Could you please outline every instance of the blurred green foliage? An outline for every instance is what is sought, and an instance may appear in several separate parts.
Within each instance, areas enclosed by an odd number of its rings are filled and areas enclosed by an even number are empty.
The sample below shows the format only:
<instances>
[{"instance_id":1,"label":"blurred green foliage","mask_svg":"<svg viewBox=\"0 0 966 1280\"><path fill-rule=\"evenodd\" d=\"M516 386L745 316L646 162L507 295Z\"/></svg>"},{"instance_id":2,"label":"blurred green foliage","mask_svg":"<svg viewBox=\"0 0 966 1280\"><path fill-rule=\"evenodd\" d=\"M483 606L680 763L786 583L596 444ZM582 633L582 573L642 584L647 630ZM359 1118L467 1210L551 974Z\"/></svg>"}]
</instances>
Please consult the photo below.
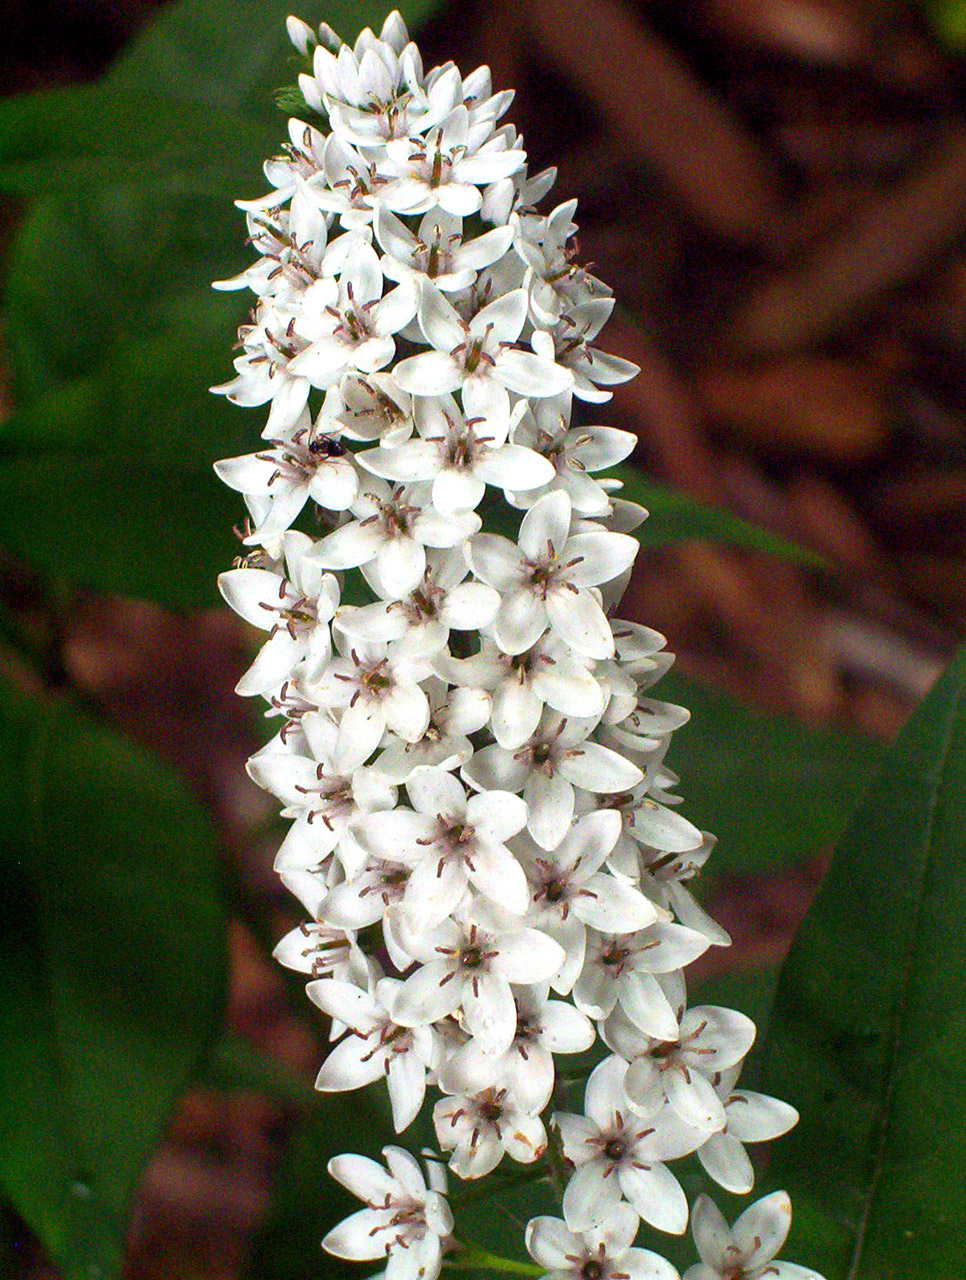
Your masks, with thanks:
<instances>
[{"instance_id":1,"label":"blurred green foliage","mask_svg":"<svg viewBox=\"0 0 966 1280\"><path fill-rule=\"evenodd\" d=\"M4 976L0 1003L0 1186L71 1280L114 1275L118 1271L131 1194L147 1159L158 1144L176 1097L196 1069L220 1021L223 1000L225 927L210 824L176 777L155 758L63 700L43 702L8 691L0 694L0 738L4 744L0 798L0 845L6 882L0 943Z\"/></svg>"},{"instance_id":2,"label":"blurred green foliage","mask_svg":"<svg viewBox=\"0 0 966 1280\"><path fill-rule=\"evenodd\" d=\"M184 607L214 603L214 577L230 561L240 504L211 474L214 459L253 449L253 420L207 392L231 373L229 344L247 301L208 287L245 266L244 221L228 200L261 192L260 163L285 140L273 93L294 76L284 22L291 0L174 0L97 84L0 102L0 191L29 198L8 256L2 299L17 408L0 426L0 544L50 579ZM324 1226L353 1206L324 1175L325 1158L346 1146L346 1114L351 1114L354 1149L376 1151L392 1134L381 1087L343 1104L306 1102L305 1087L220 1028L224 988L224 911L212 828L179 779L157 760L65 697L8 693L0 696L0 833L8 885L1 938L6 978L0 1005L0 1186L71 1280L109 1280L118 1274L131 1193L182 1088L195 1078L224 1089L255 1089L285 1100L304 1114L251 1268L262 1280L346 1274L317 1249ZM879 753L866 743L760 716L697 687L668 680L659 693L690 705L695 718L673 749L692 817L722 834L718 870L761 870L797 861L835 837ZM646 548L700 536L807 562L817 558L768 532L621 468L627 495L652 510L639 535ZM528 1216L544 1191L509 1179L498 1203L466 1195L467 1219L483 1243L504 1238L507 1215ZM331 0L323 16L347 36L383 20L386 4ZM885 864L867 890L883 902L880 925L907 959L910 948L887 928L908 923ZM815 966L823 984L835 982L806 948L785 977L774 1060L779 1062L792 994ZM829 946L859 926L843 922L844 886L828 928ZM413 27L436 8L438 0L413 0L400 6ZM810 1043L816 1080L838 1047ZM808 1161L797 1167L801 1194L819 1196ZM767 1009L770 978L765 974L748 1000ZM874 857L850 835L845 857ZM811 1215L818 1236L826 1229L821 1205ZM300 15L318 21L324 6L311 3Z\"/></svg>"},{"instance_id":3,"label":"blurred green foliage","mask_svg":"<svg viewBox=\"0 0 966 1280\"><path fill-rule=\"evenodd\" d=\"M799 1128L775 1147L768 1176L791 1193L797 1217L795 1254L808 1257L831 1280L881 1280L885 1277L934 1277L955 1275L966 1245L966 1184L961 1173L966 1125L966 953L962 908L966 897L966 653L963 649L898 739L845 834L823 886L799 933L780 979L763 1066L763 1087L792 1101L803 1113Z\"/></svg>"}]
</instances>

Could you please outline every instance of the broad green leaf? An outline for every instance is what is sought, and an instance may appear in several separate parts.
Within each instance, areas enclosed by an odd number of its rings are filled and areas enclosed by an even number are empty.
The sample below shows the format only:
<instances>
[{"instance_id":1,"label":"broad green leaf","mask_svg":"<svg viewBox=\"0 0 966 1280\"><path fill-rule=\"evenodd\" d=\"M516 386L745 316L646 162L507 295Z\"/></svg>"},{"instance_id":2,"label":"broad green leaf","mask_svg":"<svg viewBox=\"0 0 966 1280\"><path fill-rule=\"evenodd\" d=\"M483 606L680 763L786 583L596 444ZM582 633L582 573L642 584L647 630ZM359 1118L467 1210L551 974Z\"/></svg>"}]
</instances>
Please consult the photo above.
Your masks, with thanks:
<instances>
[{"instance_id":1,"label":"broad green leaf","mask_svg":"<svg viewBox=\"0 0 966 1280\"><path fill-rule=\"evenodd\" d=\"M168 309L179 340L162 333L119 342L96 376L75 380L30 401L0 425L0 544L50 574L102 590L155 599L173 606L207 605L215 601L214 577L231 562L237 546L230 530L245 512L235 495L218 482L211 468L217 457L252 451L257 443L250 416L207 392L208 385L224 376L228 362L218 340L231 312L224 298L218 309L199 309L190 295Z\"/></svg>"},{"instance_id":2,"label":"broad green leaf","mask_svg":"<svg viewBox=\"0 0 966 1280\"><path fill-rule=\"evenodd\" d=\"M718 507L701 502L689 495L647 478L632 465L623 464L608 472L621 480L624 486L619 496L642 505L649 511L649 517L634 533L644 548L655 548L690 539L703 539L730 544L771 554L801 563L817 566L825 562L816 553Z\"/></svg>"},{"instance_id":3,"label":"broad green leaf","mask_svg":"<svg viewBox=\"0 0 966 1280\"><path fill-rule=\"evenodd\" d=\"M716 833L720 841L708 866L708 873L761 871L793 864L831 844L840 834L853 807L882 756L882 747L875 741L855 734L811 728L790 718L765 714L672 673L655 685L654 696L689 708L692 720L675 734L668 752L668 765L680 776L685 815L699 827Z\"/></svg>"},{"instance_id":4,"label":"broad green leaf","mask_svg":"<svg viewBox=\"0 0 966 1280\"><path fill-rule=\"evenodd\" d=\"M224 981L224 924L210 828L178 779L144 751L64 702L45 702L7 692L0 695L4 779L0 791L0 842L7 882L0 939L4 977L0 1009L0 1186L71 1280L117 1275L130 1196L146 1160L158 1143L175 1098L198 1064L220 1014Z\"/></svg>"},{"instance_id":5,"label":"broad green leaf","mask_svg":"<svg viewBox=\"0 0 966 1280\"><path fill-rule=\"evenodd\" d=\"M169 6L128 48L111 68L108 79L113 88L137 93L147 83L158 87L165 94L178 99L274 113L273 93L291 82L302 63L286 35L285 18L294 11L311 24L324 19L349 43L365 25L378 29L392 7L399 7L412 31L440 5L438 0L407 0L396 5L375 0L315 0L293 7L289 0L182 0Z\"/></svg>"},{"instance_id":6,"label":"broad green leaf","mask_svg":"<svg viewBox=\"0 0 966 1280\"><path fill-rule=\"evenodd\" d=\"M788 1254L817 1267L830 1280L925 1280L957 1274L966 1246L966 1184L962 1176L966 1133L966 949L962 908L966 897L966 650L962 650L897 740L845 834L822 889L804 923L781 974L764 1061L764 1088L793 1102L803 1114L798 1130L775 1146L769 1177L792 1194L797 1224Z\"/></svg>"},{"instance_id":7,"label":"broad green leaf","mask_svg":"<svg viewBox=\"0 0 966 1280\"><path fill-rule=\"evenodd\" d=\"M14 372L17 403L21 405L70 380L92 376L111 360L116 345L148 334L165 337L175 358L182 340L177 302L193 289L192 313L197 324L209 326L212 350L205 355L209 365L219 355L217 381L230 377L234 331L251 299L211 292L211 280L230 276L245 266L244 219L228 202L200 196L176 196L154 188L121 187L106 192L74 193L40 201L25 217L10 251L5 284L6 340ZM192 374L185 360L181 376Z\"/></svg>"},{"instance_id":8,"label":"broad green leaf","mask_svg":"<svg viewBox=\"0 0 966 1280\"><path fill-rule=\"evenodd\" d=\"M226 204L241 190L259 181L261 159L279 150L281 121L247 117L212 104L183 103L142 91L128 96L105 83L81 88L57 89L0 100L0 191L30 196L68 189L149 183L175 193L216 193Z\"/></svg>"},{"instance_id":9,"label":"broad green leaf","mask_svg":"<svg viewBox=\"0 0 966 1280\"><path fill-rule=\"evenodd\" d=\"M184 0L170 5L125 54L100 87L28 99L9 108L7 141L31 165L35 148L48 147L44 163L70 169L71 111L77 107L81 136L98 165L116 166L87 187L43 200L25 217L10 253L5 289L6 333L20 410L0 433L0 542L48 572L97 587L185 606L212 602L214 575L229 563L235 547L229 531L243 512L237 498L214 480L211 461L255 448L263 418L214 401L206 387L231 377L232 342L251 296L211 294L210 280L232 275L247 262L244 219L228 200L232 183L238 196L260 195L259 161L285 141L285 119L272 105L273 90L293 77L292 52L285 31L288 0ZM365 23L381 24L384 6L340 1L325 8L327 18L350 39ZM205 184L225 189L223 199L171 187L184 171L163 162L170 155L202 166ZM428 0L402 7L417 22L435 6ZM132 156L142 169L137 183L125 166ZM192 150L191 122L198 120L197 157ZM46 138L42 114L55 107ZM24 133L18 138L12 123L19 111ZM149 128L139 124L141 109L149 109ZM319 5L303 16L322 17Z\"/></svg>"}]
</instances>

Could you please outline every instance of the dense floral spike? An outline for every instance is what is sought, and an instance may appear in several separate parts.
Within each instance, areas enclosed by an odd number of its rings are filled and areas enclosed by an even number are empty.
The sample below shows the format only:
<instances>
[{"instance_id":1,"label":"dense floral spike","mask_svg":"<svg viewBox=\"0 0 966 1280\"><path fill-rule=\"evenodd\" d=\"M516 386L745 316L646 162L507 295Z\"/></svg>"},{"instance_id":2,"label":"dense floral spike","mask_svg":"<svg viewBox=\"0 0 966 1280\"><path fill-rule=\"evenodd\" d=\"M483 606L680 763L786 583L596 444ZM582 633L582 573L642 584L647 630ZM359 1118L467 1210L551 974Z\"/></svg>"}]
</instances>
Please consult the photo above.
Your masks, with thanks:
<instances>
[{"instance_id":1,"label":"dense floral spike","mask_svg":"<svg viewBox=\"0 0 966 1280\"><path fill-rule=\"evenodd\" d=\"M231 381L215 389L240 405L269 406L260 448L215 467L249 507L245 557L219 580L227 604L269 636L237 691L265 698L282 729L248 764L252 779L279 798L291 823L275 867L311 917L277 945L279 962L309 975L308 995L331 1020L333 1047L318 1073L317 1089L338 1093L386 1080L396 1132L408 1130L431 1087L438 1150L427 1176L401 1147L384 1148L388 1169L362 1155L337 1156L329 1171L367 1205L328 1234L323 1246L341 1259L385 1259L388 1280L435 1280L448 1250L465 1248L447 1201L444 1163L461 1178L482 1179L503 1161L549 1161L570 1171L560 1218L533 1219L526 1247L555 1280L674 1280L673 1266L634 1244L640 1220L664 1232L685 1232L689 1203L668 1163L695 1151L710 1176L730 1191L749 1191L755 1178L743 1144L776 1137L797 1119L785 1103L734 1089L755 1031L747 1017L715 1006L689 1008L682 968L708 948L730 941L688 891L715 842L680 815L663 755L688 713L649 694L672 660L656 631L612 618L638 548L630 534L647 513L615 496L621 485L602 473L632 452L633 435L572 420L575 401L603 403L636 369L594 345L614 305L609 289L575 262L575 200L537 212L556 174L529 175L521 137L501 120L513 95L493 90L486 67L464 78L452 63L427 71L397 12L377 35L366 29L350 49L328 28L289 19L289 37L307 63L299 81L307 119L291 119L286 153L266 163L267 196L242 202L257 263L217 288L248 289L257 297ZM787 1228L787 1197L762 1200L729 1230L705 1196L690 1215L702 1261L689 1277L812 1274L771 1260ZM588 1077L582 1114L567 1111L555 1058L589 1050L600 1037L609 1052Z\"/></svg>"}]
</instances>

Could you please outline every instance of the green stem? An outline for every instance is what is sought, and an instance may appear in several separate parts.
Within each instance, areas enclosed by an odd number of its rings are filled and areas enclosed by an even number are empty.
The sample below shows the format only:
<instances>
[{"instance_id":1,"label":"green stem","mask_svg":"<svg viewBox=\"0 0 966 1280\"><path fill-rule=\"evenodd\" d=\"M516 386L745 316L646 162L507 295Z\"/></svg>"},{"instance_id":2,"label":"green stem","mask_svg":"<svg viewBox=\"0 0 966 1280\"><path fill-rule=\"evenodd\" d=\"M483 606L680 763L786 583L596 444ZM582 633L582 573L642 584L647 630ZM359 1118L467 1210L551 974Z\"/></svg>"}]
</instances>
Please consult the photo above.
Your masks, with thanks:
<instances>
[{"instance_id":1,"label":"green stem","mask_svg":"<svg viewBox=\"0 0 966 1280\"><path fill-rule=\"evenodd\" d=\"M545 1269L537 1265L503 1257L475 1245L468 1244L457 1258L448 1258L444 1260L444 1266L450 1269L464 1271L482 1268L492 1271L523 1276L542 1276L546 1274Z\"/></svg>"}]
</instances>

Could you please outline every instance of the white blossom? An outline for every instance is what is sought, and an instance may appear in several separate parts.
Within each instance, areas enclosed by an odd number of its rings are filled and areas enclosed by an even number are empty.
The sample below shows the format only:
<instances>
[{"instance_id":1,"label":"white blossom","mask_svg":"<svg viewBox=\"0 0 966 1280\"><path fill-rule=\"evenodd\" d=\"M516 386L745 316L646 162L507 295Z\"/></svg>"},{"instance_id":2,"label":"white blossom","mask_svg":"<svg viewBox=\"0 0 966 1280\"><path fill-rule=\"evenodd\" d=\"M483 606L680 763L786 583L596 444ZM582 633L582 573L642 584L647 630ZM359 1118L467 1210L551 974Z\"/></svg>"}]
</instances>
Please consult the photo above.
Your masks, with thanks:
<instances>
[{"instance_id":1,"label":"white blossom","mask_svg":"<svg viewBox=\"0 0 966 1280\"><path fill-rule=\"evenodd\" d=\"M601 606L591 589L619 575L633 560L638 546L630 536L605 532L570 535L571 509L569 497L563 491L546 495L529 510L523 520L517 545L496 534L481 533L470 539L467 552L474 574L501 592L503 601L494 624L494 638L504 651L513 655L529 649L550 626L565 644L591 658L609 658L614 652L614 640Z\"/></svg>"},{"instance_id":2,"label":"white blossom","mask_svg":"<svg viewBox=\"0 0 966 1280\"><path fill-rule=\"evenodd\" d=\"M477 909L476 918L448 919L428 930L402 911L403 947L421 965L405 981L394 1003L394 1016L403 1025L428 1025L460 1009L464 1027L490 1053L505 1053L512 1043L517 1025L516 1008L510 983L548 982L561 966L564 956L560 945L538 930L494 919L493 914Z\"/></svg>"},{"instance_id":3,"label":"white blossom","mask_svg":"<svg viewBox=\"0 0 966 1280\"><path fill-rule=\"evenodd\" d=\"M323 1248L337 1257L352 1260L385 1259L390 1280L435 1280L441 1269L444 1245L453 1228L453 1216L442 1190L429 1189L417 1161L406 1151L397 1147L384 1147L383 1154L387 1168L362 1155L339 1155L329 1162L329 1174L368 1206L349 1217L328 1233L323 1241Z\"/></svg>"},{"instance_id":4,"label":"white blossom","mask_svg":"<svg viewBox=\"0 0 966 1280\"><path fill-rule=\"evenodd\" d=\"M564 1192L563 1211L569 1229L581 1232L601 1225L615 1212L623 1196L645 1221L663 1231L679 1235L687 1229L688 1203L680 1184L664 1162L693 1152L699 1140L688 1127L680 1124L669 1114L647 1123L628 1109L622 1084L627 1064L614 1056L601 1063L588 1078L583 1116L558 1113L553 1117L561 1135L564 1153L576 1168Z\"/></svg>"},{"instance_id":5,"label":"white blossom","mask_svg":"<svg viewBox=\"0 0 966 1280\"><path fill-rule=\"evenodd\" d=\"M332 651L329 623L338 605L339 589L335 578L307 558L313 544L306 535L290 530L284 537L285 566L283 573L260 568L234 568L220 575L218 585L227 603L251 625L270 632L255 661L236 686L236 692L243 695L263 694L275 689L301 669L306 678L313 679L323 671Z\"/></svg>"},{"instance_id":6,"label":"white blossom","mask_svg":"<svg viewBox=\"0 0 966 1280\"><path fill-rule=\"evenodd\" d=\"M806 1267L774 1260L785 1242L791 1223L791 1202L786 1192L779 1191L758 1201L745 1210L730 1229L720 1211L709 1197L701 1194L696 1200L692 1215L692 1231L701 1262L686 1271L684 1280L787 1280L822 1280L818 1273Z\"/></svg>"},{"instance_id":7,"label":"white blossom","mask_svg":"<svg viewBox=\"0 0 966 1280\"><path fill-rule=\"evenodd\" d=\"M626 1203L620 1203L606 1220L597 1227L579 1232L570 1230L564 1221L548 1216L531 1219L526 1229L526 1247L536 1262L547 1269L546 1280L644 1280L679 1280L677 1271L670 1263L652 1251L633 1247L639 1224L638 1214Z\"/></svg>"},{"instance_id":8,"label":"white blossom","mask_svg":"<svg viewBox=\"0 0 966 1280\"><path fill-rule=\"evenodd\" d=\"M545 1127L537 1114L524 1108L506 1088L486 1088L474 1095L457 1095L441 1099L435 1106L433 1116L438 1141L443 1150L451 1151L450 1168L462 1178L482 1178L497 1166L505 1153L520 1163L531 1163L543 1155L547 1144Z\"/></svg>"},{"instance_id":9,"label":"white blossom","mask_svg":"<svg viewBox=\"0 0 966 1280\"><path fill-rule=\"evenodd\" d=\"M372 993L330 977L307 984L307 994L320 1009L349 1029L348 1033L329 1053L316 1079L315 1087L321 1091L338 1092L360 1088L385 1076L391 1102L396 1133L400 1133L413 1121L423 1102L426 1086L426 1071L439 1065L442 1044L431 1027L403 1028L394 1021L390 1012L398 982L388 978L379 979Z\"/></svg>"},{"instance_id":10,"label":"white blossom","mask_svg":"<svg viewBox=\"0 0 966 1280\"><path fill-rule=\"evenodd\" d=\"M468 797L459 781L443 769L420 766L409 775L405 784L412 810L399 808L379 815L374 813L356 823L353 834L370 856L385 851L412 868L402 902L427 927L433 927L452 914L470 885L487 899L522 917L530 901L524 870L504 842L524 826L527 816L525 803L513 794L501 791L482 792Z\"/></svg>"}]
</instances>

